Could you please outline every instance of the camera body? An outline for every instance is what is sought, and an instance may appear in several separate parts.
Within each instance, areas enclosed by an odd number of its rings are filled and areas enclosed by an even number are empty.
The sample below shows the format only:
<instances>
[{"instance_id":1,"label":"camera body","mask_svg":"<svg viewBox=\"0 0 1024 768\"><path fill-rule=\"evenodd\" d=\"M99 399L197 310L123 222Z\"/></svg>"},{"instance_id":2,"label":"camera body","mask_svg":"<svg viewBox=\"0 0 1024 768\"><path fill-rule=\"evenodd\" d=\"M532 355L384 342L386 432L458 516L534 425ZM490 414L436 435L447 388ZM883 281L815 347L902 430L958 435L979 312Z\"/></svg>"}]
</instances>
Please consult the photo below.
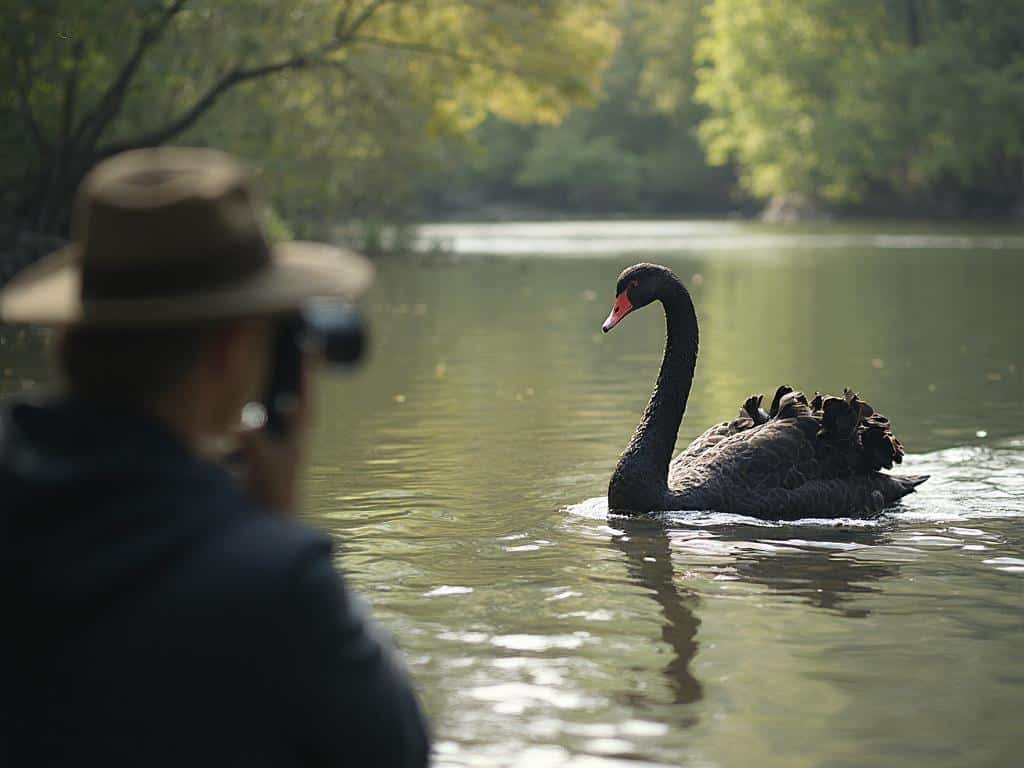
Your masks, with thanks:
<instances>
[{"instance_id":1,"label":"camera body","mask_svg":"<svg viewBox=\"0 0 1024 768\"><path fill-rule=\"evenodd\" d=\"M286 427L284 414L295 402L302 388L303 358L306 351L316 351L320 353L325 364L337 370L351 368L364 358L367 347L367 329L361 315L353 305L344 302L320 300L309 303L301 309L283 314L278 318L271 351L267 390L262 402L266 411L266 427L272 435L282 436Z\"/></svg>"}]
</instances>

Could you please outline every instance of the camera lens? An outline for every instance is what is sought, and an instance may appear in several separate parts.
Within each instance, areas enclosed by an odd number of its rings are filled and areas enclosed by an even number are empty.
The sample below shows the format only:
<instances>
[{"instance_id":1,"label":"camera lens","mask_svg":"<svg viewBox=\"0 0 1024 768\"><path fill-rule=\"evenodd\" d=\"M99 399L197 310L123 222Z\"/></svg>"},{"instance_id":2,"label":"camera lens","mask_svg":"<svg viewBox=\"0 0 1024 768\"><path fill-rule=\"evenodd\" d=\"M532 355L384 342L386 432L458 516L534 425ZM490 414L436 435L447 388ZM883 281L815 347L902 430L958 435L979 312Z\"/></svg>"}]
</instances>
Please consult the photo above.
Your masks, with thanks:
<instances>
[{"instance_id":1,"label":"camera lens","mask_svg":"<svg viewBox=\"0 0 1024 768\"><path fill-rule=\"evenodd\" d=\"M305 309L304 314L308 330L316 343L320 346L325 362L337 366L349 366L361 360L366 350L367 342L366 326L360 314L353 305L335 301L317 301L309 304Z\"/></svg>"}]
</instances>

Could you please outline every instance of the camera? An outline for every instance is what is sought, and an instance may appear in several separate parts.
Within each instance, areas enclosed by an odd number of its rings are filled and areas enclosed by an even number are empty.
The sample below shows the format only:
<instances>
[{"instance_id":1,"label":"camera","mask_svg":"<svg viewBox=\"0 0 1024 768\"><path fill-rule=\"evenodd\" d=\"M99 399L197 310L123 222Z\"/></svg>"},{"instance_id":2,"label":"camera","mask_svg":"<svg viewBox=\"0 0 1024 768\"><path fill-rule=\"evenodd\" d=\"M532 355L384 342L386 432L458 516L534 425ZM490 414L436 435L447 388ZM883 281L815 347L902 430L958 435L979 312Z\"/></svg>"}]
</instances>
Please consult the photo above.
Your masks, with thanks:
<instances>
[{"instance_id":1,"label":"camera","mask_svg":"<svg viewBox=\"0 0 1024 768\"><path fill-rule=\"evenodd\" d=\"M367 348L367 330L364 320L354 305L340 301L317 300L309 303L299 310L286 313L278 317L271 354L267 389L262 403L266 413L266 427L272 435L282 436L286 428L285 412L293 407L302 386L302 365L304 353L311 351L319 352L325 364L336 370L350 369L363 359Z\"/></svg>"}]
</instances>

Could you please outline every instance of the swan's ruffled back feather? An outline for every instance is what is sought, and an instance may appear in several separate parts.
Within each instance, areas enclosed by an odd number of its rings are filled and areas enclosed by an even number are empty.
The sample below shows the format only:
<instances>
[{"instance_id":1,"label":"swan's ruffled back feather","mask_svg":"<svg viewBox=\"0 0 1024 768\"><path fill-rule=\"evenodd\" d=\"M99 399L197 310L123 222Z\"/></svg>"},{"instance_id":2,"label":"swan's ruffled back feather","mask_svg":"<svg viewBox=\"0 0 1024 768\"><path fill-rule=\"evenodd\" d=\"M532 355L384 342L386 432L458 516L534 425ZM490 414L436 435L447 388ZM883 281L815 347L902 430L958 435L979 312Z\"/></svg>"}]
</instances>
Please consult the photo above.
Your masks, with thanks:
<instances>
[{"instance_id":1,"label":"swan's ruffled back feather","mask_svg":"<svg viewBox=\"0 0 1024 768\"><path fill-rule=\"evenodd\" d=\"M904 450L886 418L848 389L841 398L818 393L809 401L804 394L785 385L776 391L767 414L760 408L763 397L759 395L746 399L734 421L721 423L709 429L673 460L669 478L670 491L700 487L739 511L753 505L781 506L783 496L791 506L812 508L818 496L828 498L841 492L850 494L850 504L870 509L889 503L911 491L921 478L899 478L878 473L902 462Z\"/></svg>"}]
</instances>

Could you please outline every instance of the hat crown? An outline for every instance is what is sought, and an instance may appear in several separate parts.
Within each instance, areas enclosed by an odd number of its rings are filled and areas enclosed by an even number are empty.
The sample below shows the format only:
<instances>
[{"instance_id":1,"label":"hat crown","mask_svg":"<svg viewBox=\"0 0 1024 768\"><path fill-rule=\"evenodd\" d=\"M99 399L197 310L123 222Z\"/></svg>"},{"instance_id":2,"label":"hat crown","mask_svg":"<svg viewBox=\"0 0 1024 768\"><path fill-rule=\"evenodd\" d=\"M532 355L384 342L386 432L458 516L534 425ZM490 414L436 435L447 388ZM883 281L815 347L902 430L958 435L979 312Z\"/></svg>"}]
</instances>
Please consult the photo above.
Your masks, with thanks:
<instances>
[{"instance_id":1,"label":"hat crown","mask_svg":"<svg viewBox=\"0 0 1024 768\"><path fill-rule=\"evenodd\" d=\"M78 194L73 230L74 238L81 246L83 300L152 298L209 291L249 277L270 263L270 249L261 225L249 173L225 154L211 150L189 149L162 149L127 152L101 164L87 177Z\"/></svg>"},{"instance_id":2,"label":"hat crown","mask_svg":"<svg viewBox=\"0 0 1024 768\"><path fill-rule=\"evenodd\" d=\"M269 243L261 225L261 207L246 168L223 153L206 149L161 148L128 152L102 162L85 179L76 198L72 241L25 269L0 290L0 320L6 322L117 327L167 327L212 320L271 314L295 309L313 297L357 298L368 287L374 270L368 261L357 254L332 245L305 242Z\"/></svg>"}]
</instances>

